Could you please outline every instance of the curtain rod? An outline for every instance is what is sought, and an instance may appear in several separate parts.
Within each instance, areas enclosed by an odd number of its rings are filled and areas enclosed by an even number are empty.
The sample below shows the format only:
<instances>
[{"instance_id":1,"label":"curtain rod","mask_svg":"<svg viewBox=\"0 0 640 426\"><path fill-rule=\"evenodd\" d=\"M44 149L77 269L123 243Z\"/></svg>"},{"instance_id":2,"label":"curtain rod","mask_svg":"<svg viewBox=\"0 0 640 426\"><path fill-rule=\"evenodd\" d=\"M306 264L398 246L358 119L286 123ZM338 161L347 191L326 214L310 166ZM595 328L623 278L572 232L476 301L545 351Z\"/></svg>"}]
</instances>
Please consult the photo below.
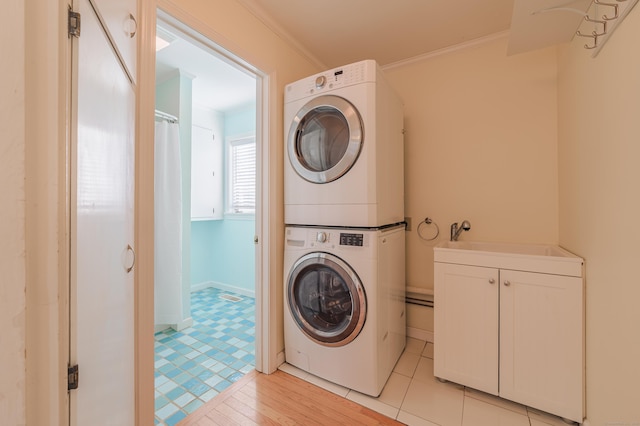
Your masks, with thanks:
<instances>
[{"instance_id":1,"label":"curtain rod","mask_svg":"<svg viewBox=\"0 0 640 426\"><path fill-rule=\"evenodd\" d=\"M155 117L161 119L174 123L178 123L178 118L172 115L163 112L158 110L155 110Z\"/></svg>"}]
</instances>

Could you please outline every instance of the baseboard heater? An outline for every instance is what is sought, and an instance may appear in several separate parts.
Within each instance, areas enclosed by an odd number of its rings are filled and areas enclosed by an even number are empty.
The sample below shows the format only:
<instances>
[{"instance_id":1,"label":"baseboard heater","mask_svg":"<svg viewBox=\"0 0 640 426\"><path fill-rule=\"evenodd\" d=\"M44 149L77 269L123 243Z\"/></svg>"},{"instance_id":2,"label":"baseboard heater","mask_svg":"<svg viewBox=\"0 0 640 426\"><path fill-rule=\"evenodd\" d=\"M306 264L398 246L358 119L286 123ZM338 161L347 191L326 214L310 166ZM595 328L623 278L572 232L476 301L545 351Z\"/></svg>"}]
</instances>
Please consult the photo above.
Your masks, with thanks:
<instances>
[{"instance_id":1,"label":"baseboard heater","mask_svg":"<svg viewBox=\"0 0 640 426\"><path fill-rule=\"evenodd\" d=\"M423 288L407 286L406 291L405 299L406 303L429 307L434 307L434 297L433 290Z\"/></svg>"}]
</instances>

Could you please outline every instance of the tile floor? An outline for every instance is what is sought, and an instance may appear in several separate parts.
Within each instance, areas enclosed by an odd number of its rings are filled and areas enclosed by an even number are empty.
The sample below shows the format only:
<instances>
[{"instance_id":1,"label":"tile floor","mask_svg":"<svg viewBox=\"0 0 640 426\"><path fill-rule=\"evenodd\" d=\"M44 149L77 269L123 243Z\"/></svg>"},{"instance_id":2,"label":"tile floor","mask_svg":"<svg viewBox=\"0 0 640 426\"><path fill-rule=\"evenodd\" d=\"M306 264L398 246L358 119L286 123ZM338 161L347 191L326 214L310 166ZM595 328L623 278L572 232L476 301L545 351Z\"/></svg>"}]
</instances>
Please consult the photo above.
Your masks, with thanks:
<instances>
[{"instance_id":1,"label":"tile floor","mask_svg":"<svg viewBox=\"0 0 640 426\"><path fill-rule=\"evenodd\" d=\"M155 425L173 426L255 367L255 299L212 288L207 288L193 293L191 301L193 326L178 332L172 329L155 333Z\"/></svg>"},{"instance_id":2,"label":"tile floor","mask_svg":"<svg viewBox=\"0 0 640 426\"><path fill-rule=\"evenodd\" d=\"M406 348L379 397L373 398L323 380L287 364L283 364L280 369L406 424L421 426L568 426L560 418L456 384L439 382L433 375L433 344L408 337Z\"/></svg>"}]
</instances>

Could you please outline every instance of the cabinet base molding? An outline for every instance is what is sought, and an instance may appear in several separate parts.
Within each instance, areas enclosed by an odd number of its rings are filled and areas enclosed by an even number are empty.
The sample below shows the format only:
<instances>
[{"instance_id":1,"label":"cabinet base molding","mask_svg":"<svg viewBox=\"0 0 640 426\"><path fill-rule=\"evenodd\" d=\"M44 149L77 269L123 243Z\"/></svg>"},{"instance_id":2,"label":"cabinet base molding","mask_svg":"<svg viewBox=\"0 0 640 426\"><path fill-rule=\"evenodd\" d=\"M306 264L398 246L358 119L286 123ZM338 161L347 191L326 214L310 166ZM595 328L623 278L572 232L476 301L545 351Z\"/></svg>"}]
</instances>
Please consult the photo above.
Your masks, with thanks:
<instances>
[{"instance_id":1,"label":"cabinet base molding","mask_svg":"<svg viewBox=\"0 0 640 426\"><path fill-rule=\"evenodd\" d=\"M420 340L426 341L434 344L434 333L431 331L413 327L407 327L407 337L414 338Z\"/></svg>"}]
</instances>

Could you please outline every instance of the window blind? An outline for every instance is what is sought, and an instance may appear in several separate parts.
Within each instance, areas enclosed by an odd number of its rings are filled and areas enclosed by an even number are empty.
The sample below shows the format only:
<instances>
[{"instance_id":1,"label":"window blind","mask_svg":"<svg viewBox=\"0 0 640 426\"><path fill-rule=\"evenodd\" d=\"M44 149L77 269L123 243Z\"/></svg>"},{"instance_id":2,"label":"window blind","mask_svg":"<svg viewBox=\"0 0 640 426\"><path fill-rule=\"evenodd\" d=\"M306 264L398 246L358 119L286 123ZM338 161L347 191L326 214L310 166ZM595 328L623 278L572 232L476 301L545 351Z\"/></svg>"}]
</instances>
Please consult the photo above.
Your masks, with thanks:
<instances>
[{"instance_id":1,"label":"window blind","mask_svg":"<svg viewBox=\"0 0 640 426\"><path fill-rule=\"evenodd\" d=\"M246 139L236 140L230 142L231 154L230 162L231 170L230 207L229 209L231 213L255 213L256 175L256 145L254 137Z\"/></svg>"}]
</instances>

